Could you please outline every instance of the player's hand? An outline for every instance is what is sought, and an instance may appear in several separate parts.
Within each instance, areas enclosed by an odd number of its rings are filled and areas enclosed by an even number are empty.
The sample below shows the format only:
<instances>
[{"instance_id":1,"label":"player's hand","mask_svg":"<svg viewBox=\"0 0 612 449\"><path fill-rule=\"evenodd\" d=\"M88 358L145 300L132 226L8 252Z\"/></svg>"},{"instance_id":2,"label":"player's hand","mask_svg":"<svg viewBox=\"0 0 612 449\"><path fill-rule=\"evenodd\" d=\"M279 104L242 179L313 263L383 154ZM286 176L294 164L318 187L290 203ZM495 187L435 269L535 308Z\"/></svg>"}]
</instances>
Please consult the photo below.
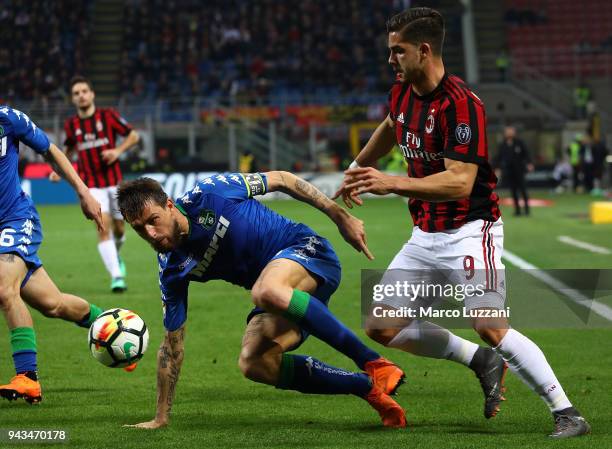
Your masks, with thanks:
<instances>
[{"instance_id":1,"label":"player's hand","mask_svg":"<svg viewBox=\"0 0 612 449\"><path fill-rule=\"evenodd\" d=\"M364 226L364 222L361 220L344 211L341 219L337 223L339 231L345 240L358 251L364 253L369 260L373 260L374 258L367 245L367 241Z\"/></svg>"},{"instance_id":2,"label":"player's hand","mask_svg":"<svg viewBox=\"0 0 612 449\"><path fill-rule=\"evenodd\" d=\"M107 165L109 165L116 161L119 157L121 153L116 149L109 149L101 152L102 158Z\"/></svg>"},{"instance_id":3,"label":"player's hand","mask_svg":"<svg viewBox=\"0 0 612 449\"><path fill-rule=\"evenodd\" d=\"M353 178L349 176L345 175L341 185L338 190L332 198L334 200L341 196L344 203L349 209L353 209L353 202L360 207L363 203L354 189L348 189L347 185L353 182Z\"/></svg>"},{"instance_id":4,"label":"player's hand","mask_svg":"<svg viewBox=\"0 0 612 449\"><path fill-rule=\"evenodd\" d=\"M94 198L88 190L84 195L80 197L80 202L82 211L85 216L89 219L95 221L99 232L104 232L104 225L102 217L101 206L99 202Z\"/></svg>"},{"instance_id":5,"label":"player's hand","mask_svg":"<svg viewBox=\"0 0 612 449\"><path fill-rule=\"evenodd\" d=\"M55 171L51 171L48 177L49 181L54 182L58 182L62 179Z\"/></svg>"},{"instance_id":6,"label":"player's hand","mask_svg":"<svg viewBox=\"0 0 612 449\"><path fill-rule=\"evenodd\" d=\"M345 175L351 176L352 180L345 188L349 190L354 190L356 195L360 195L364 193L370 193L378 195L385 195L394 192L394 177L381 172L372 167L361 167L359 168L355 168L345 171Z\"/></svg>"},{"instance_id":7,"label":"player's hand","mask_svg":"<svg viewBox=\"0 0 612 449\"><path fill-rule=\"evenodd\" d=\"M126 424L122 426L125 427L132 428L149 429L157 429L162 427L167 426L167 422L158 421L154 419L153 420L136 424Z\"/></svg>"}]
</instances>

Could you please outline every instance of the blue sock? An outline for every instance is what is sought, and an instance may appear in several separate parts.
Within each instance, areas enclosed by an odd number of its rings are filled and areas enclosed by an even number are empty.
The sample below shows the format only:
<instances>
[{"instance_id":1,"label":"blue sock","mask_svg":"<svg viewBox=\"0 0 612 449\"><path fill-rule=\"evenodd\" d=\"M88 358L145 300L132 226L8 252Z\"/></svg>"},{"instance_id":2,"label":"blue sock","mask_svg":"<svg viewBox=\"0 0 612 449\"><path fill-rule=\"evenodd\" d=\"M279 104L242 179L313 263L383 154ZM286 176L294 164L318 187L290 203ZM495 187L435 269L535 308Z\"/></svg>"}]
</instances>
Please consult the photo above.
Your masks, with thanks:
<instances>
[{"instance_id":1,"label":"blue sock","mask_svg":"<svg viewBox=\"0 0 612 449\"><path fill-rule=\"evenodd\" d=\"M294 390L309 394L353 394L364 398L372 389L370 379L366 374L353 372L330 366L318 360L308 356L288 354L283 354L281 364L279 381L276 387L280 389Z\"/></svg>"},{"instance_id":2,"label":"blue sock","mask_svg":"<svg viewBox=\"0 0 612 449\"><path fill-rule=\"evenodd\" d=\"M321 301L306 293L295 289L289 305L284 316L296 323L311 334L333 347L353 360L359 368L364 369L365 363L380 358L380 355L363 344L355 334L337 319Z\"/></svg>"},{"instance_id":3,"label":"blue sock","mask_svg":"<svg viewBox=\"0 0 612 449\"><path fill-rule=\"evenodd\" d=\"M27 372L37 372L37 353L34 351L20 351L13 353L13 357L15 369L17 374L21 374Z\"/></svg>"}]
</instances>

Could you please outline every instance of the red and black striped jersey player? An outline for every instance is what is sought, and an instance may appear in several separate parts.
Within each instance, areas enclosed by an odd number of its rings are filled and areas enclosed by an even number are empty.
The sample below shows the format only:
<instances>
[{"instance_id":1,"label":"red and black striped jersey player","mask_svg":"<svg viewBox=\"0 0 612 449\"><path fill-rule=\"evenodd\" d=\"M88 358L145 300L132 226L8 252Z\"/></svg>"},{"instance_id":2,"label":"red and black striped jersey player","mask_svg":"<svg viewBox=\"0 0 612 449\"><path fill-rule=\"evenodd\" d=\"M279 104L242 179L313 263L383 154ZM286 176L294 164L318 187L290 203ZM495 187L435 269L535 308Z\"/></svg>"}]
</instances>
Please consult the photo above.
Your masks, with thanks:
<instances>
[{"instance_id":1,"label":"red and black striped jersey player","mask_svg":"<svg viewBox=\"0 0 612 449\"><path fill-rule=\"evenodd\" d=\"M382 344L422 356L452 360L471 368L479 379L485 395L485 418L496 416L503 398L503 381L506 366L545 401L555 420L555 429L550 436L556 438L583 435L590 431L589 425L569 401L560 383L539 347L527 337L511 327L503 314L506 292L504 269L501 259L503 248L503 224L494 190L497 180L489 164L484 103L457 77L446 72L443 61L444 21L440 13L430 8L412 8L394 16L387 22L389 62L398 77L389 94L389 114L376 129L345 175L342 186L335 196L341 196L348 207L364 204L359 195L369 192L378 195L393 193L409 198L409 208L414 224L412 236L393 259L383 277L383 282L392 283L402 278L435 285L441 279L451 281L451 285L482 285L481 290L465 297L463 305L477 333L490 347L482 347L424 319L391 318L389 312L408 305L406 296L392 295L383 299L373 307L366 324L368 335ZM375 169L376 162L396 145L400 147L407 164L407 176L391 176ZM432 298L421 296L416 303L425 303Z\"/></svg>"},{"instance_id":2,"label":"red and black striped jersey player","mask_svg":"<svg viewBox=\"0 0 612 449\"><path fill-rule=\"evenodd\" d=\"M65 150L69 155L75 152L78 156L77 166L79 175L101 205L104 222L104 231L98 232L98 249L104 264L111 277L111 291L120 293L128 288L125 281L126 267L118 252L125 241L124 221L118 209L116 196L117 186L122 180L122 174L119 162L119 156L137 144L140 136L118 112L110 108L100 108L95 105L95 95L91 82L84 77L76 76L70 82L72 101L76 109L76 114L66 119L64 124L65 138ZM50 179L60 180L53 172ZM121 143L117 142L119 136L125 137Z\"/></svg>"}]
</instances>

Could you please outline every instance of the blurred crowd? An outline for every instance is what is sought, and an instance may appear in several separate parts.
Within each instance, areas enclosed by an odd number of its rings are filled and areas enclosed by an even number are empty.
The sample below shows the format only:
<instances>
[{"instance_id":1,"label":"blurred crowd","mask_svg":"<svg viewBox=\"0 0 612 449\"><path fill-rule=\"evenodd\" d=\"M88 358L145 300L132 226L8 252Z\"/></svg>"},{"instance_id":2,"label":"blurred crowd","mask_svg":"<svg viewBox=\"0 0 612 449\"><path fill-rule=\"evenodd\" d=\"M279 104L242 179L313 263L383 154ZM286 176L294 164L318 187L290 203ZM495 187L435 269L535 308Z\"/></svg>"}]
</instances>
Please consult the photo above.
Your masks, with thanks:
<instances>
[{"instance_id":1,"label":"blurred crowd","mask_svg":"<svg viewBox=\"0 0 612 449\"><path fill-rule=\"evenodd\" d=\"M0 96L4 100L30 100L35 98L44 101L52 99L65 99L67 80L75 74L83 72L86 56L85 52L90 30L90 7L92 0L77 1L65 0L43 1L15 0L0 0Z\"/></svg>"},{"instance_id":2,"label":"blurred crowd","mask_svg":"<svg viewBox=\"0 0 612 449\"><path fill-rule=\"evenodd\" d=\"M354 91L387 91L392 80L392 74L386 63L387 53L384 29L389 15L402 9L404 2L396 0L345 0L323 1L287 0L283 1L211 0L204 2L193 0L133 0L126 3L124 18L124 47L121 63L121 90L135 97L204 95L208 97L231 96L253 104L267 96L289 97L293 95L326 94L334 95Z\"/></svg>"}]
</instances>

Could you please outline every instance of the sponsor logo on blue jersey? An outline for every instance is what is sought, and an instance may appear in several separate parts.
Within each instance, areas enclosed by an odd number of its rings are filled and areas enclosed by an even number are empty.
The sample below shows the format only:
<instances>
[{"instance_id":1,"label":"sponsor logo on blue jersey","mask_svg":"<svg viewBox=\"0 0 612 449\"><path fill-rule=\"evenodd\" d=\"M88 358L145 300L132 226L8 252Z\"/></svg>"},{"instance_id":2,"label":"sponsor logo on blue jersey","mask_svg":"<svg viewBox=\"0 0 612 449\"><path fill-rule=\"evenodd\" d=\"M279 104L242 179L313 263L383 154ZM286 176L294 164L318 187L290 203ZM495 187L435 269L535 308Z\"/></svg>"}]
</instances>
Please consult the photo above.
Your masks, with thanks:
<instances>
[{"instance_id":1,"label":"sponsor logo on blue jersey","mask_svg":"<svg viewBox=\"0 0 612 449\"><path fill-rule=\"evenodd\" d=\"M190 274L196 276L202 276L205 271L207 270L219 248L221 241L224 237L231 222L222 216L219 219L216 230L201 261L190 271Z\"/></svg>"}]
</instances>

